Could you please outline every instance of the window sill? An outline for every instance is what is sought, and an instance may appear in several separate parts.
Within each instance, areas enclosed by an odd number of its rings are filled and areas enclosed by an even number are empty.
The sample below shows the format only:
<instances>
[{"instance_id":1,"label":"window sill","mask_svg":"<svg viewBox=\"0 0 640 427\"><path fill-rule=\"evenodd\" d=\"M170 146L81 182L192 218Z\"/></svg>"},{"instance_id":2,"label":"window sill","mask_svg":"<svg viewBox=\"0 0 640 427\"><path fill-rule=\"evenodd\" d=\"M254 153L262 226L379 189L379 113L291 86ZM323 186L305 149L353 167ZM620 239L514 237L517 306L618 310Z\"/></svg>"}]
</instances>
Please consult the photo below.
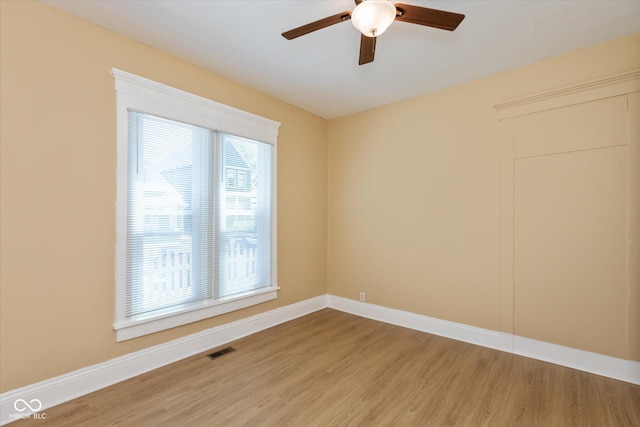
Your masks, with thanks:
<instances>
[{"instance_id":1,"label":"window sill","mask_svg":"<svg viewBox=\"0 0 640 427\"><path fill-rule=\"evenodd\" d=\"M234 296L226 299L200 302L187 307L178 312L156 315L146 318L142 316L123 322L117 323L113 326L116 331L116 341L119 342L190 323L230 312L272 300L277 298L278 286L266 288Z\"/></svg>"}]
</instances>

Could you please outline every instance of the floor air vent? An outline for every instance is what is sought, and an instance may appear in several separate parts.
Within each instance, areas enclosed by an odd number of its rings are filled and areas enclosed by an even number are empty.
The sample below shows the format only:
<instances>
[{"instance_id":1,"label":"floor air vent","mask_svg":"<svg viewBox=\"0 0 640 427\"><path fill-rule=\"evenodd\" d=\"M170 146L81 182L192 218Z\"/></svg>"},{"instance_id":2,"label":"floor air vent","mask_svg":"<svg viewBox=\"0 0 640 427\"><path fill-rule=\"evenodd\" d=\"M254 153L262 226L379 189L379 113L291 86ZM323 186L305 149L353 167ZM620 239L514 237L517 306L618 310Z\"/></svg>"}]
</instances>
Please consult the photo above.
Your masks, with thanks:
<instances>
[{"instance_id":1,"label":"floor air vent","mask_svg":"<svg viewBox=\"0 0 640 427\"><path fill-rule=\"evenodd\" d=\"M232 347L228 347L218 351L208 355L208 356L210 359L214 359L222 356L228 353L234 352L237 350L236 349Z\"/></svg>"}]
</instances>

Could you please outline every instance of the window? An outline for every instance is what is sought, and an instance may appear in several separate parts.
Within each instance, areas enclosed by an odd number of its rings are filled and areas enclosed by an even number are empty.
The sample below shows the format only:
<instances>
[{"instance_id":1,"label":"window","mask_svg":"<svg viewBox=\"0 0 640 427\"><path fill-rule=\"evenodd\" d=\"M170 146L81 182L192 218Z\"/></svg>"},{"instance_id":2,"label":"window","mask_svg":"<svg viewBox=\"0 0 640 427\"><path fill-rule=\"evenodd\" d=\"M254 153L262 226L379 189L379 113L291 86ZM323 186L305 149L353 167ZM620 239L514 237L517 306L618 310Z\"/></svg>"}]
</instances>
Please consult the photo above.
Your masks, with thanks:
<instances>
[{"instance_id":1,"label":"window","mask_svg":"<svg viewBox=\"0 0 640 427\"><path fill-rule=\"evenodd\" d=\"M169 328L274 299L277 292L275 265L275 142L278 124L114 69L118 99L118 166L116 320L114 327L119 341Z\"/></svg>"}]
</instances>

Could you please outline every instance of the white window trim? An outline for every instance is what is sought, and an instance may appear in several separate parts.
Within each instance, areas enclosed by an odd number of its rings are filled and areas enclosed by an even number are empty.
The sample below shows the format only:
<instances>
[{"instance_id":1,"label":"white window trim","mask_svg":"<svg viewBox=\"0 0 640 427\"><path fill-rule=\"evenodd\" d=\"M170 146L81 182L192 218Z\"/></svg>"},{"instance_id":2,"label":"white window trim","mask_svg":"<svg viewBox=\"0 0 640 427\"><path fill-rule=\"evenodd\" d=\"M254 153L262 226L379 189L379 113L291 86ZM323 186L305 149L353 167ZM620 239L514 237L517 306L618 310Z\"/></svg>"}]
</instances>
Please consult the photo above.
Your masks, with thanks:
<instances>
[{"instance_id":1,"label":"white window trim","mask_svg":"<svg viewBox=\"0 0 640 427\"><path fill-rule=\"evenodd\" d=\"M278 130L280 123L195 95L113 68L112 73L115 79L115 86L117 97L117 171L116 230L116 307L114 328L118 342L182 325L237 310L277 298L277 210L276 154ZM206 301L188 305L180 312L133 320L126 319L126 282L127 178L128 110L141 112L267 143L273 146L271 188L272 200L271 287L249 292L226 299Z\"/></svg>"}]
</instances>

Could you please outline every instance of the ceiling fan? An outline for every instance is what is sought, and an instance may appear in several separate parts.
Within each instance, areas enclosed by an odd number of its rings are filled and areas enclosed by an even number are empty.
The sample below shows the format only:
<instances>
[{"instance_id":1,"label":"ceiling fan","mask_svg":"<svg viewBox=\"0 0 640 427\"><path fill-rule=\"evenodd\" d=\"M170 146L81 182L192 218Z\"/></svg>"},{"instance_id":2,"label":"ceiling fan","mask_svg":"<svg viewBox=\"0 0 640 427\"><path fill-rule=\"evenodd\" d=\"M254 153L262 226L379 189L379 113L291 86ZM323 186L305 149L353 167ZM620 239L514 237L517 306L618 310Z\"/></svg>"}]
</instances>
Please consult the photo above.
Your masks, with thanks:
<instances>
[{"instance_id":1,"label":"ceiling fan","mask_svg":"<svg viewBox=\"0 0 640 427\"><path fill-rule=\"evenodd\" d=\"M362 33L361 38L359 66L374 61L376 37L382 34L391 24L395 20L451 31L455 30L466 15L456 13L422 7L403 4L394 4L387 0L355 0L356 6L353 11L347 11L318 20L282 33L282 36L289 40L293 39L312 32L344 21L351 20L354 26Z\"/></svg>"}]
</instances>

